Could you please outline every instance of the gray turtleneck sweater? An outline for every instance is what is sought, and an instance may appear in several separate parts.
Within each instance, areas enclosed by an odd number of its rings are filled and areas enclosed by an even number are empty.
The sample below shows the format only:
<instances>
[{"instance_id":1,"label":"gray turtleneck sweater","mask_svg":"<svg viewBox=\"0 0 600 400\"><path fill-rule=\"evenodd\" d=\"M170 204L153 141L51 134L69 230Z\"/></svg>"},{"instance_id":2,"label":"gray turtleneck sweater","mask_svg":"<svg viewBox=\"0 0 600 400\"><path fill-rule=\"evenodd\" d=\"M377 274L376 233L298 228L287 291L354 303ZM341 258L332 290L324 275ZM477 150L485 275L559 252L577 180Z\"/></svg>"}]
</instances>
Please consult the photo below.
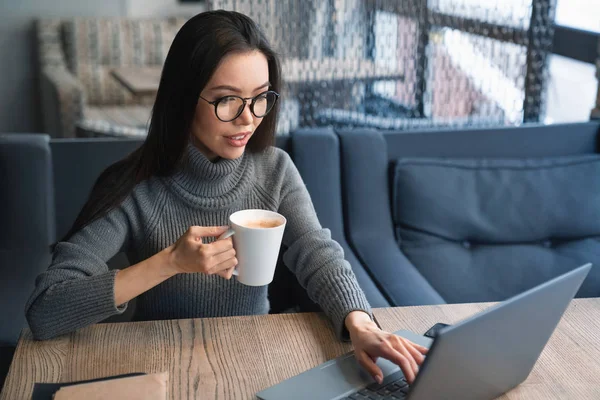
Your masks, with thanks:
<instances>
[{"instance_id":1,"label":"gray turtleneck sweater","mask_svg":"<svg viewBox=\"0 0 600 400\"><path fill-rule=\"evenodd\" d=\"M73 235L68 241L57 243L50 268L37 278L35 288L26 307L27 318L35 339L48 339L101 321L126 310L127 304L117 307L114 298L115 271L107 269L107 261L120 251L125 251L133 265L146 259L174 243L191 226L220 226L228 224L228 216L236 211L246 209L265 209L279 212L288 220L282 241L287 250L283 256L284 263L294 273L313 301L317 302L332 321L338 336L344 338L344 318L352 310L372 311L340 247L320 225L308 193L294 164L284 151L274 148L259 154L247 153L235 160L222 159L212 163L192 145L188 145L185 161L177 173L168 178L152 178L137 185L129 196L118 207ZM227 280L219 276L193 273L176 275L137 297L134 319L148 320L231 316L269 313L267 286L253 287L242 285L234 278Z\"/></svg>"}]
</instances>

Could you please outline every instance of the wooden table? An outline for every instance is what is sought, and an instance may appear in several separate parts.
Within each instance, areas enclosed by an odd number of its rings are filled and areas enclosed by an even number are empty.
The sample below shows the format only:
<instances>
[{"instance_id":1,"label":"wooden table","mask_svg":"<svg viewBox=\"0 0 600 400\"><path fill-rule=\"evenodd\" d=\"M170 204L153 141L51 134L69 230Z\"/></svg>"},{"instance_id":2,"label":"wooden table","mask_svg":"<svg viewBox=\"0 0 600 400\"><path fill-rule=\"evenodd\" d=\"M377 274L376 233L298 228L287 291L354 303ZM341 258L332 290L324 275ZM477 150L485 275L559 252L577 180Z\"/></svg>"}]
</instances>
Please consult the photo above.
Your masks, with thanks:
<instances>
[{"instance_id":1,"label":"wooden table","mask_svg":"<svg viewBox=\"0 0 600 400\"><path fill-rule=\"evenodd\" d=\"M161 75L162 67L120 67L112 70L111 72L112 76L134 95L140 97L154 97L157 93Z\"/></svg>"},{"instance_id":2,"label":"wooden table","mask_svg":"<svg viewBox=\"0 0 600 400\"><path fill-rule=\"evenodd\" d=\"M170 399L194 398L251 399L260 390L351 350L350 344L338 342L329 323L320 313L297 314L106 324L98 324L46 342L33 341L28 330L23 331L0 400L30 399L34 382L66 382L134 372L151 372L168 371L170 375ZM574 300L527 381L501 399L599 399L600 392L600 299L579 299ZM487 307L489 303L379 309L375 310L377 321L386 330L408 329L417 332L423 332L436 322L453 323Z\"/></svg>"}]
</instances>

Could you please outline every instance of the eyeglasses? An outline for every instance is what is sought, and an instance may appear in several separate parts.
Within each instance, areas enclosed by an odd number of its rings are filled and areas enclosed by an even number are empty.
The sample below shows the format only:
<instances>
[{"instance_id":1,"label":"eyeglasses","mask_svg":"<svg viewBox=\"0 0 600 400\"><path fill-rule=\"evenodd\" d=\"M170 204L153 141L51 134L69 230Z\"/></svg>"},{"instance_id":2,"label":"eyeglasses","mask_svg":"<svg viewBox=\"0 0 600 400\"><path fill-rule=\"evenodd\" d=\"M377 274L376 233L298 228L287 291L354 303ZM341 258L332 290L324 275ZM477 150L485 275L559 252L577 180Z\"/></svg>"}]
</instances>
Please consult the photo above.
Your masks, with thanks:
<instances>
[{"instance_id":1,"label":"eyeglasses","mask_svg":"<svg viewBox=\"0 0 600 400\"><path fill-rule=\"evenodd\" d=\"M251 100L249 107L253 115L258 118L261 118L267 115L273 108L279 98L279 94L274 91L266 91L248 99L233 95L226 96L213 101L209 101L201 96L198 97L215 107L215 114L218 119L223 122L229 122L234 120L240 116L245 108L248 100Z\"/></svg>"}]
</instances>

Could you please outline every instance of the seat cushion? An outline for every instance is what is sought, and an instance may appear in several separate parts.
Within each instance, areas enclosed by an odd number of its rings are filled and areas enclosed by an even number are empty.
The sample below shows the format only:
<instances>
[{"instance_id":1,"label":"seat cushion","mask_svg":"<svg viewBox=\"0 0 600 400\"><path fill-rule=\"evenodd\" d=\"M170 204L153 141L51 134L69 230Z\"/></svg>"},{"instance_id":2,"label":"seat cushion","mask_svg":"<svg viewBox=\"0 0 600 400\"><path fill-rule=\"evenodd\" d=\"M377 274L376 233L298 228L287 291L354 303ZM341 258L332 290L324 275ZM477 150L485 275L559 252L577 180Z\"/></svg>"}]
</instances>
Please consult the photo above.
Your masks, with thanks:
<instances>
[{"instance_id":1,"label":"seat cushion","mask_svg":"<svg viewBox=\"0 0 600 400\"><path fill-rule=\"evenodd\" d=\"M393 174L392 203L394 224L400 248L447 302L496 301L509 297L586 262L600 264L600 155L583 155L578 156L532 159L492 159L404 158L396 161ZM577 296L600 296L600 265L591 271Z\"/></svg>"},{"instance_id":2,"label":"seat cushion","mask_svg":"<svg viewBox=\"0 0 600 400\"><path fill-rule=\"evenodd\" d=\"M84 118L76 123L77 133L78 137L119 137L142 138L146 137L151 115L151 107L140 105L131 105L127 106L109 106L87 107L84 110Z\"/></svg>"},{"instance_id":3,"label":"seat cushion","mask_svg":"<svg viewBox=\"0 0 600 400\"><path fill-rule=\"evenodd\" d=\"M121 126L125 126L141 128L147 130L150 121L151 113L151 106L147 105L132 105L128 106L110 106L88 107L84 108L84 119L89 120L106 121L114 125Z\"/></svg>"}]
</instances>

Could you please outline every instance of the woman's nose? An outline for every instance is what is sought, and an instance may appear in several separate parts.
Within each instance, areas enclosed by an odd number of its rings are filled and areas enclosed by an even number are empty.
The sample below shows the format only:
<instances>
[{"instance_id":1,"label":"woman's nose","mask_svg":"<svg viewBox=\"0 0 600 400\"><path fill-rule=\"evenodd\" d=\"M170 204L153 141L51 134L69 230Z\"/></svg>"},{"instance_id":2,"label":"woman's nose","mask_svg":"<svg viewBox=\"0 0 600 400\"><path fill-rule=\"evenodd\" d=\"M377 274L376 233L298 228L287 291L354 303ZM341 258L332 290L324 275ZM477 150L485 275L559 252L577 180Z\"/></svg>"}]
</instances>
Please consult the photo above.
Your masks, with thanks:
<instances>
[{"instance_id":1,"label":"woman's nose","mask_svg":"<svg viewBox=\"0 0 600 400\"><path fill-rule=\"evenodd\" d=\"M237 122L238 120L241 125L248 125L253 122L253 117L254 117L250 109L250 104L246 104L242 112L238 118L236 120Z\"/></svg>"}]
</instances>

